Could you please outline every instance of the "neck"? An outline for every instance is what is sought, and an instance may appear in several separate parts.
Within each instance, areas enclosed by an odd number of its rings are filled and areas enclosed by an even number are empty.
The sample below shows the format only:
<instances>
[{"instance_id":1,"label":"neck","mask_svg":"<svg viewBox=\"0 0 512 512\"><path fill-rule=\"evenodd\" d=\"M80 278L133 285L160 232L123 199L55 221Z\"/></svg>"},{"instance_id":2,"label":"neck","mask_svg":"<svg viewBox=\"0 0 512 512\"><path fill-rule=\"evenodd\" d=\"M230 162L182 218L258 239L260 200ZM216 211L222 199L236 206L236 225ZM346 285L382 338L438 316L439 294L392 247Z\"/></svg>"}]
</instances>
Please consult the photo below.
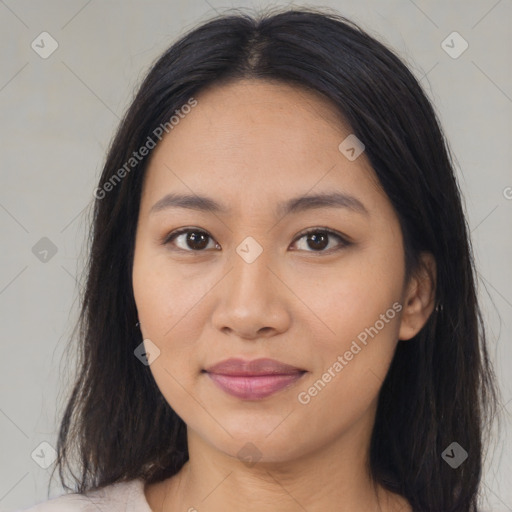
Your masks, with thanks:
<instances>
[{"instance_id":1,"label":"neck","mask_svg":"<svg viewBox=\"0 0 512 512\"><path fill-rule=\"evenodd\" d=\"M369 446L369 435L371 431L363 425L355 425L352 431L313 452L291 460L269 462L261 460L254 464L247 463L218 450L191 430L188 430L189 460L177 475L162 483L159 498L150 503L153 509L163 512L174 510L221 512L232 512L242 510L249 512L286 512L335 510L339 512L381 512L410 511L407 501L401 497L386 491L372 481L369 470L369 448L361 453L361 446Z\"/></svg>"}]
</instances>

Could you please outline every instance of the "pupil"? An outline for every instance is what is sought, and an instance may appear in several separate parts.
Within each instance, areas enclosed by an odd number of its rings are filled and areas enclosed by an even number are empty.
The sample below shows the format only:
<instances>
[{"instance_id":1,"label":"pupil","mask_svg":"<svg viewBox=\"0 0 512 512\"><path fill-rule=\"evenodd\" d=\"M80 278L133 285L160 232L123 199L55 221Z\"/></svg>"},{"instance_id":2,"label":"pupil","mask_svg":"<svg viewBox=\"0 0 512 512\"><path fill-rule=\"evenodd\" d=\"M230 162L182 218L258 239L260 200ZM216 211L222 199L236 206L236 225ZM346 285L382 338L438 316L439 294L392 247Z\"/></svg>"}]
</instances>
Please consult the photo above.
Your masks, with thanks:
<instances>
[{"instance_id":1,"label":"pupil","mask_svg":"<svg viewBox=\"0 0 512 512\"><path fill-rule=\"evenodd\" d=\"M207 242L206 238L207 238L204 233L190 232L188 235L187 239L187 243L190 241L194 243L198 243L196 242L201 239L199 243L199 245L193 246L191 248L202 249L207 246Z\"/></svg>"},{"instance_id":2,"label":"pupil","mask_svg":"<svg viewBox=\"0 0 512 512\"><path fill-rule=\"evenodd\" d=\"M311 242L313 243L313 247L310 243L310 248L317 249L321 249L325 248L328 244L327 243L327 237L326 233L320 232L320 235L316 233L315 233L308 235L308 243ZM321 241L319 240L322 239Z\"/></svg>"}]
</instances>

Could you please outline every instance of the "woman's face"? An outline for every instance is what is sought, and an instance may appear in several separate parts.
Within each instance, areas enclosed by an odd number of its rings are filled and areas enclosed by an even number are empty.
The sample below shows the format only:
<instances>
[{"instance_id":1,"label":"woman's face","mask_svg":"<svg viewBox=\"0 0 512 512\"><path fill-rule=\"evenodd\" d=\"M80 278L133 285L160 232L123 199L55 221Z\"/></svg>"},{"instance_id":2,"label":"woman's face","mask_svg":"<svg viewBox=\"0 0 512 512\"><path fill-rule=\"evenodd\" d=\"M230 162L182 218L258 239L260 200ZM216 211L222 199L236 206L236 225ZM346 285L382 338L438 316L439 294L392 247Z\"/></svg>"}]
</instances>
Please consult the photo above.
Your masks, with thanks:
<instances>
[{"instance_id":1,"label":"woman's face","mask_svg":"<svg viewBox=\"0 0 512 512\"><path fill-rule=\"evenodd\" d=\"M257 81L242 81L209 89L196 97L198 104L188 112L153 151L145 179L137 231L133 271L133 288L145 347L154 359L149 367L163 395L192 432L209 445L229 455L271 461L290 460L371 429L379 390L389 367L398 339L411 337L422 326L405 325L402 306L407 299L404 277L404 251L398 219L386 195L381 191L365 154L344 128L324 98L284 85ZM246 365L242 363L262 358L275 360L277 364ZM216 370L211 367L231 358L239 359ZM188 200L173 204L171 196L189 196ZM171 234L186 227L189 231L171 238ZM328 200L309 197L337 194Z\"/></svg>"}]
</instances>

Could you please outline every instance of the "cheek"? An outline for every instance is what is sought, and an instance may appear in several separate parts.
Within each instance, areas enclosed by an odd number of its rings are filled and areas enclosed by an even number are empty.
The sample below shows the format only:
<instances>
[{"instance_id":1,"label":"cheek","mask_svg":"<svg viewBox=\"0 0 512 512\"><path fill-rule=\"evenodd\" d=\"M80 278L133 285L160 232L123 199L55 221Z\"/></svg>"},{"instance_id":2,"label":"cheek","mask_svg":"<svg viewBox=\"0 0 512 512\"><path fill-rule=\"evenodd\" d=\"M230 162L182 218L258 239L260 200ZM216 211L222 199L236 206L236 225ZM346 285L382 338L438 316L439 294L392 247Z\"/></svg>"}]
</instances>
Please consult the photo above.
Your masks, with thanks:
<instances>
[{"instance_id":1,"label":"cheek","mask_svg":"<svg viewBox=\"0 0 512 512\"><path fill-rule=\"evenodd\" d=\"M383 257L381 261L373 254L367 256L363 254L347 258L338 267L321 272L303 272L301 276L295 276L294 292L309 306L315 316L308 315L313 321L317 321L327 347L339 349L363 332L378 322L377 328L392 336L390 325L397 334L397 311L391 306L401 298L402 270L400 266L400 256L396 255L397 265L391 266Z\"/></svg>"},{"instance_id":2,"label":"cheek","mask_svg":"<svg viewBox=\"0 0 512 512\"><path fill-rule=\"evenodd\" d=\"M134 295L142 331L144 336L156 340L160 343L170 338L186 323L189 327L194 326L188 320L209 288L207 275L203 280L194 279L184 274L179 264L170 264L169 260L163 255L152 256L141 249L134 259L133 276L133 285Z\"/></svg>"},{"instance_id":3,"label":"cheek","mask_svg":"<svg viewBox=\"0 0 512 512\"><path fill-rule=\"evenodd\" d=\"M354 287L338 294L338 301L326 302L330 315L325 316L326 322L336 334L315 337L313 353L319 355L315 362L313 371L297 392L296 400L307 419L310 430L322 432L327 436L336 437L341 430L347 429L365 415L376 401L394 354L398 337L400 304L391 300L390 294L375 294L365 293L365 288ZM331 297L337 294L333 291Z\"/></svg>"},{"instance_id":4,"label":"cheek","mask_svg":"<svg viewBox=\"0 0 512 512\"><path fill-rule=\"evenodd\" d=\"M372 252L368 257L362 256L353 260L332 274L330 279L322 279L316 282L322 283L311 288L308 300L320 321L322 335L313 337L314 353L319 355L315 370L302 390L308 395L303 399L324 403L330 400L346 409L363 410L376 396L389 367L396 347L400 322L402 269L400 255L395 255L395 264L391 265L388 258ZM303 293L307 287L307 283L303 281Z\"/></svg>"},{"instance_id":5,"label":"cheek","mask_svg":"<svg viewBox=\"0 0 512 512\"><path fill-rule=\"evenodd\" d=\"M329 369L341 378L331 380L344 381L343 386L349 388L365 380L368 372L373 372L383 379L392 358L397 343L400 320L401 305L389 290L380 293L355 284L353 287L345 286L342 292L331 289L330 298L317 310L324 323L330 329L324 328L325 335L316 337L315 352L321 355L321 367L314 373L317 378ZM325 379L330 381L328 375ZM341 360L342 369L339 364Z\"/></svg>"},{"instance_id":6,"label":"cheek","mask_svg":"<svg viewBox=\"0 0 512 512\"><path fill-rule=\"evenodd\" d=\"M200 286L194 286L181 274L177 265L169 265L168 259L153 255L148 251L141 249L135 255L132 275L134 296L143 339L148 340L158 348L159 353L149 367L156 384L169 404L185 415L194 413L187 410L191 403L190 394L198 368L192 365L194 345L193 341L200 338L200 322L190 320L199 310L197 306L205 292Z\"/></svg>"}]
</instances>

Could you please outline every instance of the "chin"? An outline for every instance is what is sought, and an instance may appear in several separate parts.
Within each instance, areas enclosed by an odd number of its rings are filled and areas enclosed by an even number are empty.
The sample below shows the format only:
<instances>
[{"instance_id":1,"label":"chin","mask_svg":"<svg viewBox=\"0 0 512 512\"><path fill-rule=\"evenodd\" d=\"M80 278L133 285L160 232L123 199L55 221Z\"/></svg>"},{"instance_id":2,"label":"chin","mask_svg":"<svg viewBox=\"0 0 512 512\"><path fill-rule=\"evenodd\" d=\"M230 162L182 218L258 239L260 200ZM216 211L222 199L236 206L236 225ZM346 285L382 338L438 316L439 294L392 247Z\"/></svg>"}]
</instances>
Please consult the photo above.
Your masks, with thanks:
<instances>
[{"instance_id":1,"label":"chin","mask_svg":"<svg viewBox=\"0 0 512 512\"><path fill-rule=\"evenodd\" d=\"M209 444L217 450L231 457L236 458L245 463L249 468L258 463L284 463L300 457L305 448L294 435L290 428L281 428L278 434L276 427L279 423L274 421L260 422L256 428L255 421L249 426L239 423L237 425L229 424L225 427L231 435L222 430L212 436L212 432L198 434Z\"/></svg>"}]
</instances>

